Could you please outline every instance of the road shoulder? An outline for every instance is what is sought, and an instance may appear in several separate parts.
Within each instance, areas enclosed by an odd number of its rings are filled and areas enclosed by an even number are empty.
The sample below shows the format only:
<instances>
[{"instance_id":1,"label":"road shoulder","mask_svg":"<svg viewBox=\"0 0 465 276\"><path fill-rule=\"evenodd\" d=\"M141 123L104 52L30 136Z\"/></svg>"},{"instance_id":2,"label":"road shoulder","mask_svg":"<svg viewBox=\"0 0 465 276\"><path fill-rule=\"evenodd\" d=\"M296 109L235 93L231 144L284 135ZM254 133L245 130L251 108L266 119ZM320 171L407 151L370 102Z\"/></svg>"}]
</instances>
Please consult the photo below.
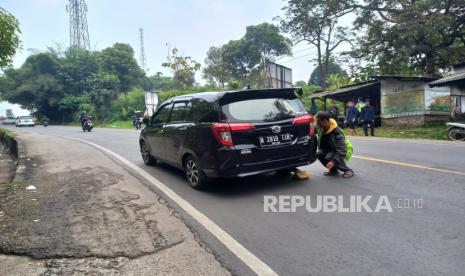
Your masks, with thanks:
<instances>
[{"instance_id":1,"label":"road shoulder","mask_svg":"<svg viewBox=\"0 0 465 276\"><path fill-rule=\"evenodd\" d=\"M204 275L208 274L221 275L229 274L214 257L205 246L198 242L194 235L175 213L165 205L164 201L104 154L87 145L74 141L46 135L27 133L20 133L17 137L24 142L26 150L26 168L23 181L16 186L14 192L0 204L3 214L0 218L0 227L5 234L0 236L0 251L1 275L22 275L26 274L67 275L88 273L153 275Z\"/></svg>"}]
</instances>

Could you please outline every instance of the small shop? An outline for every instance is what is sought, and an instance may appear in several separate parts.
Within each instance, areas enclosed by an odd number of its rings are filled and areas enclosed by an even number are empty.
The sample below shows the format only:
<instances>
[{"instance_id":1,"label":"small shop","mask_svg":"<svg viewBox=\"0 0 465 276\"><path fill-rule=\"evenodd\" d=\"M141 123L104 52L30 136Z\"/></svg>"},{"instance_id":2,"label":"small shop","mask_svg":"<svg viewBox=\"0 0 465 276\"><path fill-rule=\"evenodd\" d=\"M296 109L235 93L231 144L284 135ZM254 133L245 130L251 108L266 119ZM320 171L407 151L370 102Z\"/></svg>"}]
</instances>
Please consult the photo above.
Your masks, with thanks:
<instances>
[{"instance_id":1,"label":"small shop","mask_svg":"<svg viewBox=\"0 0 465 276\"><path fill-rule=\"evenodd\" d=\"M438 89L442 89L450 94L450 98L451 114L454 117L461 116L462 118L465 114L465 62L458 64L454 65L451 74L443 78L434 81L429 84L430 88Z\"/></svg>"},{"instance_id":2,"label":"small shop","mask_svg":"<svg viewBox=\"0 0 465 276\"><path fill-rule=\"evenodd\" d=\"M358 98L365 99L369 99L374 107L377 115L383 125L422 125L429 122L446 121L450 119L452 109L451 104L451 89L443 86L430 86L430 83L435 80L434 78L418 76L403 76L386 75L382 76L374 76L371 81L343 87L335 91L325 91L316 93L310 96L311 101L322 100L324 109L327 109L327 99L341 101L345 103L350 100L356 102ZM465 101L465 97L459 99L461 105ZM465 96L465 93L461 92L460 97Z\"/></svg>"}]
</instances>

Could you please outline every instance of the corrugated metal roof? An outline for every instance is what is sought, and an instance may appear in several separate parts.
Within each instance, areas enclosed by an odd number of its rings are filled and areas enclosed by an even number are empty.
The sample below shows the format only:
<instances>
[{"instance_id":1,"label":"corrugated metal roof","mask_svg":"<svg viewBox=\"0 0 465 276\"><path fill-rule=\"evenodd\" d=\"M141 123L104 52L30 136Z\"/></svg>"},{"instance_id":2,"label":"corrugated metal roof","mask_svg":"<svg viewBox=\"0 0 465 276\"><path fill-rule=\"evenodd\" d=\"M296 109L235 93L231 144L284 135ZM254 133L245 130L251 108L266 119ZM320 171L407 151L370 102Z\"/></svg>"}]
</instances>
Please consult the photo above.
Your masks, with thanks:
<instances>
[{"instance_id":1,"label":"corrugated metal roof","mask_svg":"<svg viewBox=\"0 0 465 276\"><path fill-rule=\"evenodd\" d=\"M425 76L410 76L392 75L381 75L379 76L370 76L370 78L379 79L389 79L408 80L415 80L432 81L437 79L437 78Z\"/></svg>"},{"instance_id":2,"label":"corrugated metal roof","mask_svg":"<svg viewBox=\"0 0 465 276\"><path fill-rule=\"evenodd\" d=\"M446 86L450 84L451 83L464 80L465 82L465 72L461 72L463 73L452 74L450 75L430 83L430 87L439 86Z\"/></svg>"},{"instance_id":3,"label":"corrugated metal roof","mask_svg":"<svg viewBox=\"0 0 465 276\"><path fill-rule=\"evenodd\" d=\"M335 96L335 95L358 90L372 86L374 86L379 85L379 81L367 81L369 82L365 82L352 85L348 86L342 87L334 91L325 91L317 93L315 93L309 96L308 99L317 98L322 98L330 95Z\"/></svg>"}]
</instances>

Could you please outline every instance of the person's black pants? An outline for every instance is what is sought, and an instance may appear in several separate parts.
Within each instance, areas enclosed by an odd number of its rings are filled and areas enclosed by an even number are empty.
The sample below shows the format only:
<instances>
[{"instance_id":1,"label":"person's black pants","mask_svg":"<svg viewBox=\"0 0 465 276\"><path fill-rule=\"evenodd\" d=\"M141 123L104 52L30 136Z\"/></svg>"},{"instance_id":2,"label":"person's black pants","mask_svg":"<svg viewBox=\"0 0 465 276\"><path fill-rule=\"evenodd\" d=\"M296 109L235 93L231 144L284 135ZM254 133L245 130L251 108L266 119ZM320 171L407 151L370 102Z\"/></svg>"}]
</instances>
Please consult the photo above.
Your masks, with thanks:
<instances>
[{"instance_id":1,"label":"person's black pants","mask_svg":"<svg viewBox=\"0 0 465 276\"><path fill-rule=\"evenodd\" d=\"M368 128L370 128L371 136L374 136L374 128L375 130L374 122L366 121L363 122L363 127L365 135L366 136L368 136Z\"/></svg>"},{"instance_id":2,"label":"person's black pants","mask_svg":"<svg viewBox=\"0 0 465 276\"><path fill-rule=\"evenodd\" d=\"M325 168L329 161L333 161L335 165L331 171L331 173L335 173L339 170L343 172L349 171L353 171L348 167L341 161L337 159L339 158L334 158L335 154L334 152L318 151L316 155L318 159L322 164Z\"/></svg>"}]
</instances>

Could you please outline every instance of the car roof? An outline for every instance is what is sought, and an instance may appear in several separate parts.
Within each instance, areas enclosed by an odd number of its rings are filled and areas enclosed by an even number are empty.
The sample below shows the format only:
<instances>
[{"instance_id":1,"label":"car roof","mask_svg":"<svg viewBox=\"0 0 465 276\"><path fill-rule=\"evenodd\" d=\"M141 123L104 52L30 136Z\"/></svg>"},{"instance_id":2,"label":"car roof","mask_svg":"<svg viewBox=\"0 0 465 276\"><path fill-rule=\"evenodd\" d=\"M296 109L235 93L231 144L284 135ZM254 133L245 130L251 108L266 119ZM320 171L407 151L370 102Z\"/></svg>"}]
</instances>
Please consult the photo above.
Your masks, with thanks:
<instances>
[{"instance_id":1,"label":"car roof","mask_svg":"<svg viewBox=\"0 0 465 276\"><path fill-rule=\"evenodd\" d=\"M203 99L207 101L212 102L216 101L222 98L226 95L230 96L234 96L235 93L243 93L245 92L250 93L268 91L296 92L300 94L302 93L302 88L295 88L272 88L252 89L248 89L228 91L222 91L204 92L189 94L173 97L162 103L162 105L169 102L176 101L187 100L196 98L197 99Z\"/></svg>"}]
</instances>

